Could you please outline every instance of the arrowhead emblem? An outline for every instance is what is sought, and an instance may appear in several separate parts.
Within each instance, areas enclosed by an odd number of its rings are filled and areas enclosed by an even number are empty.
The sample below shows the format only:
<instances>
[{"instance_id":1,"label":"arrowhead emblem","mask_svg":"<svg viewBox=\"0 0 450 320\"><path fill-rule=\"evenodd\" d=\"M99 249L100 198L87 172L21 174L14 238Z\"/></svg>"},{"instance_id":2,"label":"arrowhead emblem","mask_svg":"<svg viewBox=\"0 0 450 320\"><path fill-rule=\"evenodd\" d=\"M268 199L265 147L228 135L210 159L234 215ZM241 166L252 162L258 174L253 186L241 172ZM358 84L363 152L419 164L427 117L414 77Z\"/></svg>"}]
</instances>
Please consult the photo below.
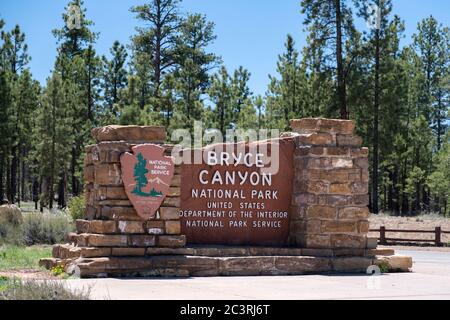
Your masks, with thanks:
<instances>
[{"instance_id":1,"label":"arrowhead emblem","mask_svg":"<svg viewBox=\"0 0 450 320\"><path fill-rule=\"evenodd\" d=\"M133 205L138 215L145 220L153 219L157 211L163 202L169 190L174 173L174 157L164 156L164 148L160 146L152 144L143 144L132 148L132 153L124 153L121 157L122 177L126 193L130 201Z\"/></svg>"}]
</instances>

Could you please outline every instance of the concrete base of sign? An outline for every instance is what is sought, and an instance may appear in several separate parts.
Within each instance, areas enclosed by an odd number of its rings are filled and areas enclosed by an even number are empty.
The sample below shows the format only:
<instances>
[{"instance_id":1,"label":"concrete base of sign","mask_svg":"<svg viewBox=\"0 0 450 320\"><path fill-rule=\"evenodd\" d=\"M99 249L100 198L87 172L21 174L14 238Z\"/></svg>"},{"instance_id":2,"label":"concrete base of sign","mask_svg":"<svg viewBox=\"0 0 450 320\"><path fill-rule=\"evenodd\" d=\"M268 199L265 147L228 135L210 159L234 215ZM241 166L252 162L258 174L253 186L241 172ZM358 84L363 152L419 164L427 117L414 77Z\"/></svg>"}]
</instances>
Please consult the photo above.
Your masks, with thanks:
<instances>
[{"instance_id":1,"label":"concrete base of sign","mask_svg":"<svg viewBox=\"0 0 450 320\"><path fill-rule=\"evenodd\" d=\"M365 273L370 266L377 265L384 271L391 271L408 272L412 266L412 261L410 257L394 255L393 250L383 250L371 249L358 252L339 250L259 247L213 247L209 246L178 248L148 248L147 255L137 256L132 256L132 251L128 252L129 256L105 256L105 249L114 252L115 248L91 248L83 253L83 248L74 247L69 245L60 245L54 247L54 255L60 258L42 259L40 265L50 269L61 264L68 271L79 273L79 277L157 277L248 276L271 275L290 275L344 273Z\"/></svg>"}]
</instances>

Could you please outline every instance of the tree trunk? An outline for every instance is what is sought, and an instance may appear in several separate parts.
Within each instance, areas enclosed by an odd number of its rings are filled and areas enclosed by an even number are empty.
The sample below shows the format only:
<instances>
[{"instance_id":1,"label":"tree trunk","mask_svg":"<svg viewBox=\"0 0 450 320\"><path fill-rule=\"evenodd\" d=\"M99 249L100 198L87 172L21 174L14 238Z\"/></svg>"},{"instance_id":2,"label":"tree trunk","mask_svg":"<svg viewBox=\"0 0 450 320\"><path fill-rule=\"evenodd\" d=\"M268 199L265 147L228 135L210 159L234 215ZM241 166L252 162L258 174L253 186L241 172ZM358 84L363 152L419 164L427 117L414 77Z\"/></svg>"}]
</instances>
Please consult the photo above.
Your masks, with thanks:
<instances>
[{"instance_id":1,"label":"tree trunk","mask_svg":"<svg viewBox=\"0 0 450 320\"><path fill-rule=\"evenodd\" d=\"M64 171L62 173L61 171L60 178L58 188L58 205L60 209L62 209L66 207L66 200L65 202L66 196L66 175Z\"/></svg>"},{"instance_id":2,"label":"tree trunk","mask_svg":"<svg viewBox=\"0 0 450 320\"><path fill-rule=\"evenodd\" d=\"M35 210L38 210L39 192L39 186L38 179L35 177L33 177L32 192L32 199L35 204Z\"/></svg>"},{"instance_id":3,"label":"tree trunk","mask_svg":"<svg viewBox=\"0 0 450 320\"><path fill-rule=\"evenodd\" d=\"M379 28L376 31L376 41L375 64L375 81L374 104L374 111L373 134L373 153L372 158L373 162L372 167L373 170L372 175L372 188L373 196L372 213L379 214L378 201L378 184L379 176L378 178L379 164L379 82L380 60L380 39Z\"/></svg>"},{"instance_id":4,"label":"tree trunk","mask_svg":"<svg viewBox=\"0 0 450 320\"><path fill-rule=\"evenodd\" d=\"M78 196L79 192L78 187L78 181L76 176L76 172L77 152L76 147L75 145L72 147L71 162L70 170L71 178L72 193L74 196Z\"/></svg>"},{"instance_id":5,"label":"tree trunk","mask_svg":"<svg viewBox=\"0 0 450 320\"><path fill-rule=\"evenodd\" d=\"M3 154L0 153L0 202L3 202L4 196L5 196L4 191L4 159Z\"/></svg>"},{"instance_id":6,"label":"tree trunk","mask_svg":"<svg viewBox=\"0 0 450 320\"><path fill-rule=\"evenodd\" d=\"M162 31L161 12L162 14L161 2L160 0L156 0L157 9L156 16L157 14L156 22L157 20L156 27L156 35L155 44L154 61L153 65L154 69L154 77L155 89L154 96L158 99L160 95L161 75L161 51Z\"/></svg>"},{"instance_id":7,"label":"tree trunk","mask_svg":"<svg viewBox=\"0 0 450 320\"><path fill-rule=\"evenodd\" d=\"M18 163L17 150L17 146L14 146L11 151L12 158L11 165L11 173L10 184L10 202L14 204L16 200L17 184L17 173Z\"/></svg>"},{"instance_id":8,"label":"tree trunk","mask_svg":"<svg viewBox=\"0 0 450 320\"><path fill-rule=\"evenodd\" d=\"M337 69L338 91L338 98L340 106L340 113L342 119L348 119L348 114L346 98L346 89L345 80L343 59L342 40L342 27L341 4L341 0L335 0L336 14L336 53Z\"/></svg>"},{"instance_id":9,"label":"tree trunk","mask_svg":"<svg viewBox=\"0 0 450 320\"><path fill-rule=\"evenodd\" d=\"M28 179L28 171L25 165L25 161L26 153L24 149L25 148L22 148L21 157L21 174L22 172L21 179L21 200L24 201L29 200L29 197L27 197L26 188L26 182Z\"/></svg>"}]
</instances>

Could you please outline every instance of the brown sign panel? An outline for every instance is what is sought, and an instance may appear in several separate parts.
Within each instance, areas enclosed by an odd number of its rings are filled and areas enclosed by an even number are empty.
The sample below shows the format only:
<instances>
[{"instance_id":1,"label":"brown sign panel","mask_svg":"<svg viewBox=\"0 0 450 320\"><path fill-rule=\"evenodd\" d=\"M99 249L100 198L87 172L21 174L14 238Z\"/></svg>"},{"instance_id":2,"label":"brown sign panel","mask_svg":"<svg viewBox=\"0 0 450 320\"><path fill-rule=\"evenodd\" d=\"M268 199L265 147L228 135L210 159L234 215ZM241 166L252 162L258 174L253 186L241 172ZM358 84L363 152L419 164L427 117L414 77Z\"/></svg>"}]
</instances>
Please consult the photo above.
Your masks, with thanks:
<instances>
[{"instance_id":1,"label":"brown sign panel","mask_svg":"<svg viewBox=\"0 0 450 320\"><path fill-rule=\"evenodd\" d=\"M287 243L289 231L289 209L291 201L293 181L293 162L294 142L290 139L277 139L248 144L226 144L205 148L200 151L201 164L183 164L181 172L182 176L181 193L181 209L182 233L186 235L188 243L195 244L250 245L283 245Z\"/></svg>"},{"instance_id":2,"label":"brown sign panel","mask_svg":"<svg viewBox=\"0 0 450 320\"><path fill-rule=\"evenodd\" d=\"M149 144L145 144L136 146L132 148L133 154L129 153L124 153L121 158L122 177L126 193L130 201L133 205L138 215L146 220L153 218L161 205L170 188L170 184L174 174L174 160L172 157L164 156L164 148L157 145Z\"/></svg>"}]
</instances>

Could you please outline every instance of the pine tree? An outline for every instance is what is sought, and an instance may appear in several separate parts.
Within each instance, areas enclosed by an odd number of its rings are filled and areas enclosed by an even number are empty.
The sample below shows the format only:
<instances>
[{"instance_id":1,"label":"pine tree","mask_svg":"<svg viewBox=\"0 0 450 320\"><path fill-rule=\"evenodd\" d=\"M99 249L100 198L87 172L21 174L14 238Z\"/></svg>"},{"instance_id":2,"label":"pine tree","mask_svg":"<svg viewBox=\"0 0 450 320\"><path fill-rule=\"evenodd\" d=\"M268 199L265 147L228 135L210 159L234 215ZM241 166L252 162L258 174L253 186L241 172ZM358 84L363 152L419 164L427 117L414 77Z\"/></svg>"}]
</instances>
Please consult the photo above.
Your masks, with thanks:
<instances>
[{"instance_id":1,"label":"pine tree","mask_svg":"<svg viewBox=\"0 0 450 320\"><path fill-rule=\"evenodd\" d=\"M138 153L137 158L137 162L134 168L134 176L136 184L135 188L133 191L134 194L142 196L145 195L144 191L141 189L143 188L148 184L148 180L146 176L146 175L149 171L146 167L146 161L142 154L143 153Z\"/></svg>"},{"instance_id":2,"label":"pine tree","mask_svg":"<svg viewBox=\"0 0 450 320\"><path fill-rule=\"evenodd\" d=\"M200 120L204 108L201 97L207 90L210 85L210 79L209 72L216 67L219 59L216 55L207 52L207 47L217 38L214 34L214 24L207 21L205 16L198 14L191 14L181 23L180 33L177 38L176 53L176 60L177 67L171 79L174 83L170 86L174 88L174 95L176 99L175 112L180 114L184 114L186 118L184 122L185 127L192 128L194 120ZM166 125L168 125L172 116L171 103L169 102L165 111L166 117ZM177 120L171 127L178 127L180 124Z\"/></svg>"},{"instance_id":3,"label":"pine tree","mask_svg":"<svg viewBox=\"0 0 450 320\"><path fill-rule=\"evenodd\" d=\"M334 65L329 67L334 67L336 71L336 95L338 102L337 110L340 109L340 115L342 119L348 119L347 98L347 86L346 75L350 66L346 61L351 61L352 53L348 52L345 45L346 38L355 32L351 11L345 0L325 0L321 1L309 0L301 0L302 12L306 16L304 23L310 32L311 45L315 47L323 48L323 52L332 52L326 57L325 61L332 61Z\"/></svg>"},{"instance_id":4,"label":"pine tree","mask_svg":"<svg viewBox=\"0 0 450 320\"><path fill-rule=\"evenodd\" d=\"M161 93L161 87L164 80L165 74L169 73L175 63L175 52L177 35L181 26L181 19L178 12L179 0L149 0L147 4L132 7L130 11L135 14L136 18L143 22L146 26L136 28L138 34L132 38L135 57L134 64L136 68L140 62L141 63L146 60L151 61L150 78L153 84L153 89L151 94L155 99L154 101L156 110L160 110L159 100ZM147 103L144 97L141 107ZM143 85L143 90L147 87ZM142 91L142 95L147 94ZM141 80L145 82L143 77Z\"/></svg>"},{"instance_id":5,"label":"pine tree","mask_svg":"<svg viewBox=\"0 0 450 320\"><path fill-rule=\"evenodd\" d=\"M36 111L37 125L34 132L36 147L34 156L39 164L39 168L41 179L41 208L47 206L51 209L54 205L55 193L55 187L58 183L57 178L68 174L68 166L71 155L70 150L74 140L69 130L71 123L70 108L66 108L72 97L67 93L71 92L70 88L65 87L71 84L65 84L58 73L54 73L51 78L48 79L46 88L43 93L41 103L42 107ZM59 199L61 205L63 199Z\"/></svg>"},{"instance_id":6,"label":"pine tree","mask_svg":"<svg viewBox=\"0 0 450 320\"><path fill-rule=\"evenodd\" d=\"M233 111L232 99L231 82L231 78L226 68L223 65L220 70L212 76L211 85L208 91L209 96L214 105L214 111L212 112L211 127L219 129L224 138L226 134L226 130L232 129Z\"/></svg>"},{"instance_id":7,"label":"pine tree","mask_svg":"<svg viewBox=\"0 0 450 320\"><path fill-rule=\"evenodd\" d=\"M19 143L20 138L19 134L20 125L19 121L20 115L20 108L17 104L17 97L21 94L18 90L18 81L21 74L24 70L30 59L28 52L28 47L25 41L25 35L17 24L11 32L2 32L3 47L2 50L2 63L4 67L5 76L5 80L9 82L6 86L9 87L8 92L13 95L6 99L8 102L5 106L5 110L8 115L8 121L11 123L8 134L11 139L7 140L10 144L7 147L7 181L7 189L8 199L14 204L17 200L17 194L19 182L18 177L19 164L21 160L20 156Z\"/></svg>"},{"instance_id":8,"label":"pine tree","mask_svg":"<svg viewBox=\"0 0 450 320\"><path fill-rule=\"evenodd\" d=\"M109 110L113 117L117 117L118 115L117 105L120 101L121 97L121 91L127 86L127 71L125 67L127 56L126 48L117 41L115 41L110 51L112 57L110 61L104 56L102 57L103 67L103 79L102 83L104 100Z\"/></svg>"},{"instance_id":9,"label":"pine tree","mask_svg":"<svg viewBox=\"0 0 450 320\"><path fill-rule=\"evenodd\" d=\"M274 128L278 128L283 130L288 129L290 119L301 117L303 112L301 104L301 97L302 85L304 74L300 68L299 54L295 47L295 42L291 35L288 35L285 45L286 52L278 56L277 71L279 75L279 79L273 76L269 76L270 81L267 100L267 107L270 113L270 125Z\"/></svg>"},{"instance_id":10,"label":"pine tree","mask_svg":"<svg viewBox=\"0 0 450 320\"><path fill-rule=\"evenodd\" d=\"M70 164L70 175L67 181L70 181L71 190L72 194L76 196L82 192L82 187L81 177L83 145L90 140L90 131L97 120L96 121L95 116L99 95L100 73L100 58L96 55L93 45L98 37L98 34L89 29L94 23L86 18L86 11L83 0L71 0L66 7L63 15L64 27L52 31L57 40L59 45L57 59L55 65L55 71L60 74L62 80L67 90L73 90L65 94L73 96L69 103L72 108L70 112L72 129L70 134L74 136L74 142L72 146ZM66 179L61 172L62 180Z\"/></svg>"},{"instance_id":11,"label":"pine tree","mask_svg":"<svg viewBox=\"0 0 450 320\"><path fill-rule=\"evenodd\" d=\"M439 150L442 142L442 137L446 134L447 112L449 107L448 100L450 93L448 82L448 75L450 71L450 30L446 27L444 28L434 17L430 16L418 24L418 33L413 36L413 45L420 58L420 68L425 80L422 86L421 103L422 113L433 128L435 132L437 149Z\"/></svg>"}]
</instances>

